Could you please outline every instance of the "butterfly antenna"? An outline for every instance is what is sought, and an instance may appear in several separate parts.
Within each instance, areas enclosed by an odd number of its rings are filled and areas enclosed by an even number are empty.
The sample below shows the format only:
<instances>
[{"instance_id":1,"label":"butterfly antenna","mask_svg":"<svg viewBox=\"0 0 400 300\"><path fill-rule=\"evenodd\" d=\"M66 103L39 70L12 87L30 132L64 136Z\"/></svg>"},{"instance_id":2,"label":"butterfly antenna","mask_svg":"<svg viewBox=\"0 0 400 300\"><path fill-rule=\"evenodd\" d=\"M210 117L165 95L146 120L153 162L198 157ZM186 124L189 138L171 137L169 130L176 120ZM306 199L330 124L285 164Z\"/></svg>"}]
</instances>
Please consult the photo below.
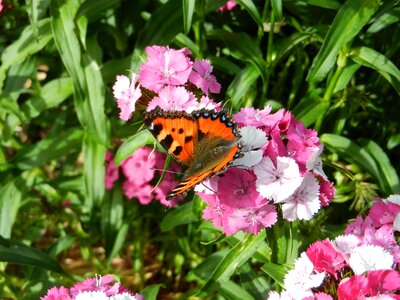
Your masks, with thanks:
<instances>
[{"instance_id":1,"label":"butterfly antenna","mask_svg":"<svg viewBox=\"0 0 400 300\"><path fill-rule=\"evenodd\" d=\"M216 194L216 192L202 182L200 183L207 189L213 193Z\"/></svg>"}]
</instances>

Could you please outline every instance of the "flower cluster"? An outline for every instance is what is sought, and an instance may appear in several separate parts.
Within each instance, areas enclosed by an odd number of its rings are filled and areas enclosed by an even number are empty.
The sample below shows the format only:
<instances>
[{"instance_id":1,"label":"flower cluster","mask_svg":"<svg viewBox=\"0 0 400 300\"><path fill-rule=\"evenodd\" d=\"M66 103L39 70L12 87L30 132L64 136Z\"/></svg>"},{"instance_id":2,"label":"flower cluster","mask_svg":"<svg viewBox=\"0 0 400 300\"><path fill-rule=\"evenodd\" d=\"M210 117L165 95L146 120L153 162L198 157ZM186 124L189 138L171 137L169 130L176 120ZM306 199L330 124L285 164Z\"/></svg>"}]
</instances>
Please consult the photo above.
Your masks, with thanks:
<instances>
[{"instance_id":1,"label":"flower cluster","mask_svg":"<svg viewBox=\"0 0 400 300\"><path fill-rule=\"evenodd\" d=\"M147 147L139 147L135 152L121 163L120 168L125 178L122 183L122 187L125 196L129 199L137 199L141 205L148 205L154 199L160 201L160 203L166 206L174 206L181 199L179 198L169 201L165 200L167 195L178 183L173 173L168 172L164 174L163 181L154 188L154 180L160 177L166 158L166 154L155 151ZM106 189L112 189L115 181L119 178L119 169L115 166L113 157L111 152L106 152L106 170L105 183ZM179 172L180 168L174 161L170 166L170 172Z\"/></svg>"},{"instance_id":2,"label":"flower cluster","mask_svg":"<svg viewBox=\"0 0 400 300\"><path fill-rule=\"evenodd\" d=\"M263 228L272 226L278 220L277 205L281 208L284 218L290 221L299 219L308 220L323 206L329 205L334 195L334 189L322 169L321 154L323 148L315 131L305 128L304 124L295 120L291 113L283 109L271 114L271 107L267 106L263 109L243 108L233 116L242 137L240 141L243 157L234 162L235 167L229 169L222 177L214 176L195 189L208 206L204 211L204 218L213 222L215 226L222 228L225 234L234 234L240 230L255 234ZM126 121L134 111L136 101L141 98L142 93L154 95L148 102L146 110L151 111L157 106L166 111L183 111L187 113L203 108L219 111L221 106L208 97L210 93L218 93L221 87L212 73L212 65L208 60L192 61L189 57L190 51L185 48L177 50L159 46L146 47L147 59L140 67L140 75L132 74L132 82L126 77L118 76L114 91L121 112L120 117ZM143 171L154 164L145 155L135 154L135 158L122 167L126 176L139 168ZM140 192L129 191L125 186L125 193L131 197L144 197L146 189L142 187ZM138 187L146 181L141 175L142 182L130 186ZM145 204L151 198L139 201ZM153 179L154 171L148 177ZM136 164L141 164L137 169Z\"/></svg>"},{"instance_id":3,"label":"flower cluster","mask_svg":"<svg viewBox=\"0 0 400 300\"><path fill-rule=\"evenodd\" d=\"M219 7L219 10L222 11L229 11L233 9L237 4L238 3L233 0L228 0L225 4Z\"/></svg>"},{"instance_id":4,"label":"flower cluster","mask_svg":"<svg viewBox=\"0 0 400 300\"><path fill-rule=\"evenodd\" d=\"M76 283L73 287L69 289L62 286L60 287L54 287L48 290L46 295L40 298L42 300L144 300L144 298L141 294L134 293L126 289L117 282L113 283L115 278L111 275L105 275L87 279L80 283Z\"/></svg>"},{"instance_id":5,"label":"flower cluster","mask_svg":"<svg viewBox=\"0 0 400 300\"><path fill-rule=\"evenodd\" d=\"M280 294L272 291L269 295L269 300L282 299L368 299L400 299L398 292L400 288L400 248L395 239L394 231L400 231L400 195L393 195L386 199L377 199L370 210L369 214L364 220L359 216L355 222L348 225L343 236L339 236L333 240L318 241L309 246L296 262L293 270L289 271L284 280L286 290Z\"/></svg>"},{"instance_id":6,"label":"flower cluster","mask_svg":"<svg viewBox=\"0 0 400 300\"><path fill-rule=\"evenodd\" d=\"M200 195L209 204L204 213L204 218L212 221L216 226L221 227L226 234L233 234L240 230L250 233L257 233L264 227L269 227L276 223L277 219L276 204L281 207L283 218L290 221L298 219L303 220L309 220L321 207L329 204L334 195L333 183L329 181L322 169L322 164L320 156L323 148L319 141L317 134L314 130L306 129L303 123L296 121L291 113L282 109L272 114L271 107L266 106L263 110L251 108L243 108L233 116L239 127L241 138L243 157L234 161L235 167L231 168L220 178L216 177L209 179L209 189L196 188Z\"/></svg>"}]
</instances>

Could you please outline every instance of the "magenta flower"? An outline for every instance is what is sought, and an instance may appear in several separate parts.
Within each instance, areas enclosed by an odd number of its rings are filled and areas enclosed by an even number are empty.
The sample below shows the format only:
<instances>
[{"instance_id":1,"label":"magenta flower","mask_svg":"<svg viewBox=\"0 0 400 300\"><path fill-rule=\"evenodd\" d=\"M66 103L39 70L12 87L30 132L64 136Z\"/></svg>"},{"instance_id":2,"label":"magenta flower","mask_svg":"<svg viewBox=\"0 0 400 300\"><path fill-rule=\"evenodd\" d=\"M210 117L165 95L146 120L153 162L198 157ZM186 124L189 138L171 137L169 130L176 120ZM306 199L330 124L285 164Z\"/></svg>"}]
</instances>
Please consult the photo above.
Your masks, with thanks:
<instances>
[{"instance_id":1,"label":"magenta flower","mask_svg":"<svg viewBox=\"0 0 400 300\"><path fill-rule=\"evenodd\" d=\"M210 195L212 194L200 194L203 201L209 205L203 210L203 219L212 221L215 227L223 228L225 232L227 221L227 217L232 213L233 209L222 204L221 204L220 200L216 194Z\"/></svg>"},{"instance_id":2,"label":"magenta flower","mask_svg":"<svg viewBox=\"0 0 400 300\"><path fill-rule=\"evenodd\" d=\"M385 224L389 224L393 223L396 217L400 212L400 205L398 205L392 202L390 202L384 199L384 200L377 199L374 204L371 208L369 214L369 216L372 220L375 227L377 227Z\"/></svg>"},{"instance_id":3,"label":"magenta flower","mask_svg":"<svg viewBox=\"0 0 400 300\"><path fill-rule=\"evenodd\" d=\"M121 167L124 174L129 181L130 182L137 186L143 185L153 179L155 171L154 168L156 160L155 156L151 154L152 150L147 147L140 147L130 156L121 163Z\"/></svg>"},{"instance_id":4,"label":"magenta flower","mask_svg":"<svg viewBox=\"0 0 400 300\"><path fill-rule=\"evenodd\" d=\"M128 199L132 199L136 198L139 202L140 204L145 205L149 204L152 201L153 197L152 193L153 189L153 188L150 184L146 183L140 184L142 185L137 185L137 184L128 180L125 180L122 184L122 189L124 190L124 194Z\"/></svg>"},{"instance_id":5,"label":"magenta flower","mask_svg":"<svg viewBox=\"0 0 400 300\"><path fill-rule=\"evenodd\" d=\"M105 188L108 190L112 189L114 185L114 183L119 177L119 173L118 169L115 165L114 161L114 157L110 151L107 151L106 154L105 162L106 166L105 183Z\"/></svg>"},{"instance_id":6,"label":"magenta flower","mask_svg":"<svg viewBox=\"0 0 400 300\"><path fill-rule=\"evenodd\" d=\"M148 56L147 60L140 68L140 81L142 86L157 93L166 85L185 85L192 70L192 63L186 55L188 51L186 48L178 50L171 49L161 46L150 46L145 49Z\"/></svg>"},{"instance_id":7,"label":"magenta flower","mask_svg":"<svg viewBox=\"0 0 400 300\"><path fill-rule=\"evenodd\" d=\"M134 73L132 73L132 78L131 83L127 76L122 75L118 76L115 83L113 87L114 96L117 100L117 104L120 111L119 115L121 119L125 121L129 120L132 114L135 110L136 101L142 96L141 92L140 87L137 83L137 75Z\"/></svg>"},{"instance_id":8,"label":"magenta flower","mask_svg":"<svg viewBox=\"0 0 400 300\"><path fill-rule=\"evenodd\" d=\"M328 239L323 241L318 241L310 245L306 251L307 256L313 264L316 271L319 272L327 272L337 279L337 271L341 269L345 264L343 256L333 247L332 243Z\"/></svg>"},{"instance_id":9,"label":"magenta flower","mask_svg":"<svg viewBox=\"0 0 400 300\"><path fill-rule=\"evenodd\" d=\"M219 10L222 11L229 11L233 9L237 4L234 0L228 0L225 4L219 7Z\"/></svg>"},{"instance_id":10,"label":"magenta flower","mask_svg":"<svg viewBox=\"0 0 400 300\"><path fill-rule=\"evenodd\" d=\"M189 76L189 81L199 88L200 88L207 96L209 92L214 93L220 93L221 85L217 81L215 76L211 74L213 69L213 68L209 60L199 60L195 59L192 71Z\"/></svg>"},{"instance_id":11,"label":"magenta flower","mask_svg":"<svg viewBox=\"0 0 400 300\"><path fill-rule=\"evenodd\" d=\"M46 295L40 298L42 300L72 300L72 299L69 294L69 290L66 288L62 286L60 288L54 287L48 290Z\"/></svg>"},{"instance_id":12,"label":"magenta flower","mask_svg":"<svg viewBox=\"0 0 400 300\"><path fill-rule=\"evenodd\" d=\"M125 292L125 288L124 288L117 282L112 285L110 284L115 280L113 275L106 275L93 278L89 278L80 283L76 283L70 290L72 296L76 297L77 294L83 291L100 291L104 292L107 296L111 296L117 294L121 292Z\"/></svg>"},{"instance_id":13,"label":"magenta flower","mask_svg":"<svg viewBox=\"0 0 400 300\"><path fill-rule=\"evenodd\" d=\"M259 128L263 128L263 127L271 124L265 122L269 117L270 119L271 114L270 114L272 109L271 106L265 106L263 110L256 109L251 107L241 108L241 110L237 113L233 115L235 121L241 126L254 126ZM276 119L274 123L275 125L278 121L278 118Z\"/></svg>"},{"instance_id":14,"label":"magenta flower","mask_svg":"<svg viewBox=\"0 0 400 300\"><path fill-rule=\"evenodd\" d=\"M180 86L179 87L168 85L160 90L158 96L154 97L150 102L147 107L146 111L150 111L158 106L162 109L166 111L176 110L177 111L185 111L190 113L193 110L199 105L196 98L193 93L187 91L184 87Z\"/></svg>"}]
</instances>

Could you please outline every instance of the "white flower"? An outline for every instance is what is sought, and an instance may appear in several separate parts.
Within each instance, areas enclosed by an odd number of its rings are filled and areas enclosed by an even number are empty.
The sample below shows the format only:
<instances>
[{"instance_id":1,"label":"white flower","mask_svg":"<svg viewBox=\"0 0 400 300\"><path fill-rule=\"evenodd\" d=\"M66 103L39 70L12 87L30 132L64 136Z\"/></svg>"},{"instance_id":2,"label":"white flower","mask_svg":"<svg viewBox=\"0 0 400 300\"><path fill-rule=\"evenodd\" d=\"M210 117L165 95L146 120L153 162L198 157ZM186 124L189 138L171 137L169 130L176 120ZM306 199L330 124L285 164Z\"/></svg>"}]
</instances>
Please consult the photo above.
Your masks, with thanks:
<instances>
[{"instance_id":1,"label":"white flower","mask_svg":"<svg viewBox=\"0 0 400 300\"><path fill-rule=\"evenodd\" d=\"M310 174L306 174L300 186L293 194L293 195L284 200L282 206L283 218L292 221L296 219L306 220L310 220L313 215L320 209L321 205L319 199L319 186L315 178Z\"/></svg>"},{"instance_id":2,"label":"white flower","mask_svg":"<svg viewBox=\"0 0 400 300\"><path fill-rule=\"evenodd\" d=\"M302 178L297 164L294 159L287 157L277 157L277 164L276 168L270 157L264 157L259 164L254 167L254 172L257 177L256 183L257 191L264 197L268 199L272 199L275 203L279 203L291 196L302 183Z\"/></svg>"},{"instance_id":3,"label":"white flower","mask_svg":"<svg viewBox=\"0 0 400 300\"><path fill-rule=\"evenodd\" d=\"M129 120L132 114L135 110L136 101L141 97L141 90L139 84L137 84L138 80L138 76L132 72L132 80L130 81L128 77L123 75L117 76L115 84L113 86L113 92L114 96L117 100L117 104L120 111L120 118L125 121Z\"/></svg>"},{"instance_id":4,"label":"white flower","mask_svg":"<svg viewBox=\"0 0 400 300\"><path fill-rule=\"evenodd\" d=\"M104 292L100 291L85 291L78 293L75 298L75 300L109 300L109 298Z\"/></svg>"},{"instance_id":5,"label":"white flower","mask_svg":"<svg viewBox=\"0 0 400 300\"><path fill-rule=\"evenodd\" d=\"M391 269L394 261L393 256L381 247L372 245L364 245L354 249L350 255L349 262L350 266L356 275L360 275L367 271L374 270L380 270Z\"/></svg>"},{"instance_id":6,"label":"white flower","mask_svg":"<svg viewBox=\"0 0 400 300\"><path fill-rule=\"evenodd\" d=\"M268 300L293 300L293 299L288 291L283 291L280 293L274 291L270 291L268 295Z\"/></svg>"},{"instance_id":7,"label":"white flower","mask_svg":"<svg viewBox=\"0 0 400 300\"><path fill-rule=\"evenodd\" d=\"M382 199L384 203L388 204L386 203L390 202L398 205L400 205L400 195L394 194L392 195L391 195L387 198L386 199Z\"/></svg>"},{"instance_id":8,"label":"white flower","mask_svg":"<svg viewBox=\"0 0 400 300\"><path fill-rule=\"evenodd\" d=\"M285 276L284 281L286 291L288 291L293 299L303 299L307 297L313 297L314 295L311 289L314 288L319 287L322 283L325 277L325 272L319 273L314 273L314 267L312 263L304 251L300 257L295 261L295 265L293 270L289 271Z\"/></svg>"},{"instance_id":9,"label":"white flower","mask_svg":"<svg viewBox=\"0 0 400 300\"><path fill-rule=\"evenodd\" d=\"M263 156L263 150L260 148L266 145L268 141L265 132L259 129L254 126L246 126L239 129L239 131L242 137L240 141L243 147L242 152L244 156L234 161L234 166L249 168L254 166L258 164L261 160Z\"/></svg>"},{"instance_id":10,"label":"white flower","mask_svg":"<svg viewBox=\"0 0 400 300\"><path fill-rule=\"evenodd\" d=\"M109 300L137 300L137 298L128 293L123 293L121 294L117 294L113 296L110 297Z\"/></svg>"},{"instance_id":11,"label":"white flower","mask_svg":"<svg viewBox=\"0 0 400 300\"><path fill-rule=\"evenodd\" d=\"M337 236L333 242L333 245L335 248L346 260L347 261L353 249L355 249L360 243L360 239L356 236L352 234L349 234L345 235Z\"/></svg>"},{"instance_id":12,"label":"white flower","mask_svg":"<svg viewBox=\"0 0 400 300\"><path fill-rule=\"evenodd\" d=\"M320 156L323 150L323 145L319 145L319 146L314 148L314 152L313 153L309 158L306 164L306 167L307 171L312 172L321 176L326 180L328 181L328 178L324 172L322 168L323 164Z\"/></svg>"}]
</instances>

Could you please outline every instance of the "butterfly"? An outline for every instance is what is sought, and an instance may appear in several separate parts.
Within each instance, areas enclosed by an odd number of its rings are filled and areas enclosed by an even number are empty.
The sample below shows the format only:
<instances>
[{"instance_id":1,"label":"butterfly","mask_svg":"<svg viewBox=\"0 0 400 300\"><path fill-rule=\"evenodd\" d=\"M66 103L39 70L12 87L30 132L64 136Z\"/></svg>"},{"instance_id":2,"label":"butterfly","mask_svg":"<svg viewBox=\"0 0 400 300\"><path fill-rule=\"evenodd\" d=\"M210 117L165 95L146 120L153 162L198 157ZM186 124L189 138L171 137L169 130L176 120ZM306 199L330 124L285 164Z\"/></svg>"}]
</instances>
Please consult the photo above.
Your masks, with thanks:
<instances>
[{"instance_id":1,"label":"butterfly","mask_svg":"<svg viewBox=\"0 0 400 300\"><path fill-rule=\"evenodd\" d=\"M184 180L177 185L166 198L169 200L176 196L184 196L192 188L210 176L222 173L236 159L242 156L241 151L241 146L239 142L240 137L236 125L229 116L226 111L219 111L202 109L191 113L187 113L183 111L165 111L158 106L149 112L144 112L144 122L156 139L178 163L182 165L186 170L184 174Z\"/></svg>"}]
</instances>

